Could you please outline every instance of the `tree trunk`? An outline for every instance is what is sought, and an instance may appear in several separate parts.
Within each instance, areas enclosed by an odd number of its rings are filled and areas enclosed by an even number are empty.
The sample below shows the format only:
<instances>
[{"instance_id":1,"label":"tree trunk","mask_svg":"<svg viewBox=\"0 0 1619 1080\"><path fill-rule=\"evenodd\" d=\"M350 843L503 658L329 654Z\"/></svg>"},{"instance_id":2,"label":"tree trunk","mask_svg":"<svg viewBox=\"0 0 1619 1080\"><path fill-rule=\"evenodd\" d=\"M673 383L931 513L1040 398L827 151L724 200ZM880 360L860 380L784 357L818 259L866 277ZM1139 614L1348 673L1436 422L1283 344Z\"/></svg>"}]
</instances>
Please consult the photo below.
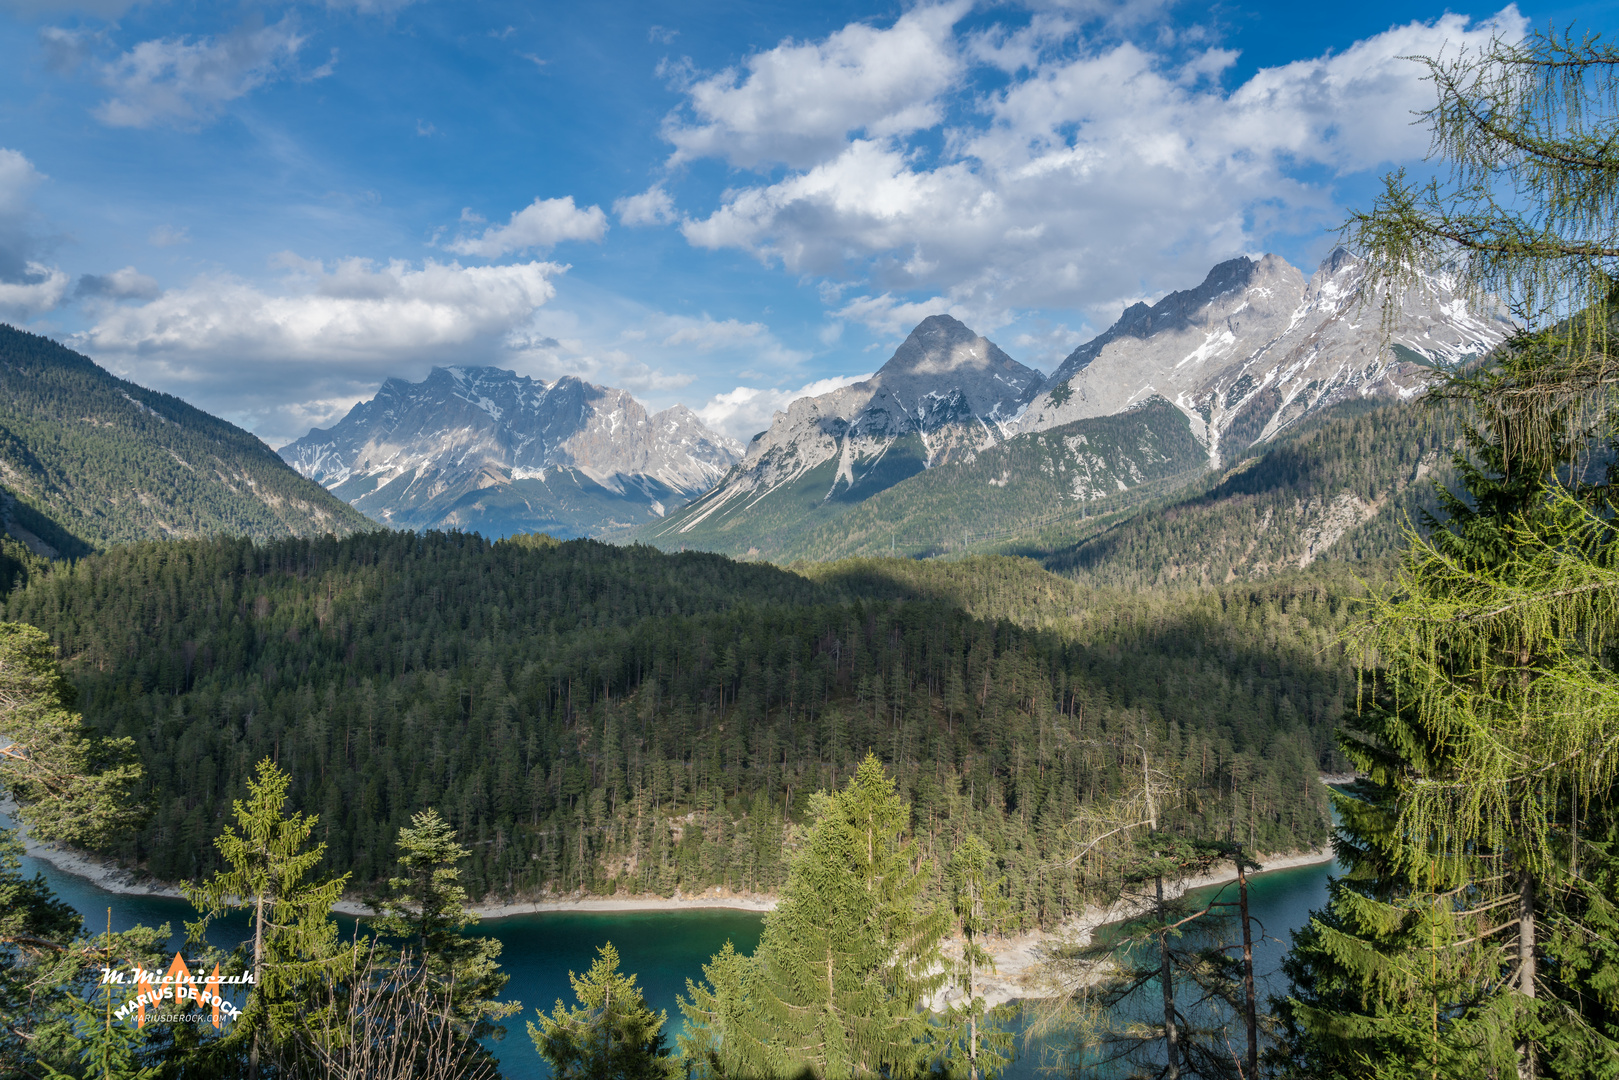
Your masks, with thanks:
<instances>
[{"instance_id":1,"label":"tree trunk","mask_svg":"<svg viewBox=\"0 0 1619 1080\"><path fill-rule=\"evenodd\" d=\"M263 997L262 960L265 893L261 890L255 900L253 966L254 986L250 993L258 997L262 1004ZM250 1049L247 1080L258 1080L260 1048L260 1030L255 1028Z\"/></svg>"},{"instance_id":2,"label":"tree trunk","mask_svg":"<svg viewBox=\"0 0 1619 1080\"><path fill-rule=\"evenodd\" d=\"M1256 993L1253 959L1253 950L1249 912L1248 882L1244 865L1240 856L1236 863L1239 886L1239 903L1242 926L1245 1002L1245 1015L1247 1039L1247 1080L1258 1080L1258 1039Z\"/></svg>"},{"instance_id":3,"label":"tree trunk","mask_svg":"<svg viewBox=\"0 0 1619 1080\"><path fill-rule=\"evenodd\" d=\"M1160 935L1161 966L1160 975L1163 998L1167 1069L1165 1075L1168 1080L1178 1080L1180 1054L1174 1004L1174 989L1167 926L1167 910L1165 906L1163 879L1161 873L1156 880L1157 898L1160 921L1166 928Z\"/></svg>"},{"instance_id":4,"label":"tree trunk","mask_svg":"<svg viewBox=\"0 0 1619 1080\"><path fill-rule=\"evenodd\" d=\"M978 1038L976 1015L973 1011L974 981L974 967L970 955L975 943L974 935L964 932L964 957L966 961L967 985L967 1007L969 1011L969 1066L970 1080L979 1080L978 1059Z\"/></svg>"},{"instance_id":5,"label":"tree trunk","mask_svg":"<svg viewBox=\"0 0 1619 1080\"><path fill-rule=\"evenodd\" d=\"M1518 961L1517 992L1532 1001L1536 996L1536 902L1534 880L1528 868L1519 870L1518 931ZM1519 1045L1519 1062L1518 1069L1520 1080L1532 1080L1538 1074L1534 1043L1527 1038Z\"/></svg>"}]
</instances>

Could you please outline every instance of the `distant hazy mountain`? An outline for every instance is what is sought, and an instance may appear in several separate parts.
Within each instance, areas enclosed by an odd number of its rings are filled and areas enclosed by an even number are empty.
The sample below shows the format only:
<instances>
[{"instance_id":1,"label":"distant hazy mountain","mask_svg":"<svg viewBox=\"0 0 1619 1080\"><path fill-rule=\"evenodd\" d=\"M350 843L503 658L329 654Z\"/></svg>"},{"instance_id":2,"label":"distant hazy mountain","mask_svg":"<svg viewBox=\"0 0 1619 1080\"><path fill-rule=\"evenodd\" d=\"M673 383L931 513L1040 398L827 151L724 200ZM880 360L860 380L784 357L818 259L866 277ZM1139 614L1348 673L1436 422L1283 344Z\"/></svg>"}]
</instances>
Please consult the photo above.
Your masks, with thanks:
<instances>
[{"instance_id":1,"label":"distant hazy mountain","mask_svg":"<svg viewBox=\"0 0 1619 1080\"><path fill-rule=\"evenodd\" d=\"M839 516L850 507L932 466L963 459L1002 441L1010 424L1044 379L1040 372L1014 361L995 345L948 315L926 318L871 379L820 396L797 399L748 445L746 455L714 490L664 521L642 530L644 538L663 545L689 544L720 551L779 550L787 539Z\"/></svg>"},{"instance_id":2,"label":"distant hazy mountain","mask_svg":"<svg viewBox=\"0 0 1619 1080\"><path fill-rule=\"evenodd\" d=\"M1356 398L1405 398L1420 393L1435 375L1433 370L1491 350L1511 331L1500 316L1473 311L1440 280L1430 280L1431 299L1424 301L1417 290L1409 294L1390 348L1384 350L1379 309L1362 307L1356 295L1362 264L1347 251L1338 248L1310 279L1275 255L1235 259L1216 266L1198 288L1172 293L1153 305L1138 304L1128 309L1109 330L1074 350L1045 383L1017 424L1018 432L1038 431L1088 417L1112 414L1157 393L1185 412L1214 465L1254 443L1270 438L1308 414Z\"/></svg>"},{"instance_id":3,"label":"distant hazy mountain","mask_svg":"<svg viewBox=\"0 0 1619 1080\"><path fill-rule=\"evenodd\" d=\"M708 429L691 411L680 405L651 416L629 393L564 376L550 384L495 367L435 367L421 383L389 378L372 400L358 404L331 429L315 429L279 452L302 475L318 482L375 520L398 528L461 528L494 537L539 530L570 538L641 524L709 489L741 454L741 445Z\"/></svg>"},{"instance_id":4,"label":"distant hazy mountain","mask_svg":"<svg viewBox=\"0 0 1619 1080\"><path fill-rule=\"evenodd\" d=\"M0 517L7 531L41 554L74 556L118 542L225 534L266 538L350 533L375 527L360 514L293 471L254 435L171 397L115 377L84 356L46 338L0 324Z\"/></svg>"}]
</instances>

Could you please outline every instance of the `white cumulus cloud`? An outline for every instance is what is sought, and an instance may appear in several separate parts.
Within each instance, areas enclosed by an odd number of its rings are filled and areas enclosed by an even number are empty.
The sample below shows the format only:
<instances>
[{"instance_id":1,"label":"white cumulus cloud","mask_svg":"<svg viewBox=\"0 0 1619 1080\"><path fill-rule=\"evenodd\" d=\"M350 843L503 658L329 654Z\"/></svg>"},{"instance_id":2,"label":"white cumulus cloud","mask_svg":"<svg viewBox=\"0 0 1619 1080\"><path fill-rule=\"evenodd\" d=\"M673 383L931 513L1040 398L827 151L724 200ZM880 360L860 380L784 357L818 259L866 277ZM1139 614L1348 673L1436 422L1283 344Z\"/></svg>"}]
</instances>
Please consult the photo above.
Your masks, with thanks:
<instances>
[{"instance_id":1,"label":"white cumulus cloud","mask_svg":"<svg viewBox=\"0 0 1619 1080\"><path fill-rule=\"evenodd\" d=\"M787 42L747 58L741 71L731 68L689 85L687 111L671 115L665 122L665 136L676 148L670 163L717 156L743 168L778 162L804 168L838 150L852 131L877 136L904 135L938 125L942 116L939 97L955 83L964 67L952 29L971 7L965 0L914 7L886 30L854 22L819 42Z\"/></svg>"},{"instance_id":2,"label":"white cumulus cloud","mask_svg":"<svg viewBox=\"0 0 1619 1080\"><path fill-rule=\"evenodd\" d=\"M46 178L25 155L17 151L0 147L0 314L19 320L26 320L55 308L68 296L72 278L47 263L41 255L40 216L33 202L34 192Z\"/></svg>"},{"instance_id":3,"label":"white cumulus cloud","mask_svg":"<svg viewBox=\"0 0 1619 1080\"><path fill-rule=\"evenodd\" d=\"M385 376L420 377L432 363L498 363L509 354L504 339L524 327L555 294L555 280L566 268L547 261L475 268L430 260L419 266L396 261L381 265L362 259L346 259L331 266L285 254L277 263L288 272L273 290L229 276L202 277L142 304L102 307L89 329L75 336L73 343L122 376L178 394L202 408L254 430L275 446L305 434L314 415L328 421L330 402L352 402L371 395Z\"/></svg>"},{"instance_id":4,"label":"white cumulus cloud","mask_svg":"<svg viewBox=\"0 0 1619 1080\"><path fill-rule=\"evenodd\" d=\"M0 220L21 218L32 210L32 193L45 178L25 155L17 151L0 147Z\"/></svg>"},{"instance_id":5,"label":"white cumulus cloud","mask_svg":"<svg viewBox=\"0 0 1619 1080\"><path fill-rule=\"evenodd\" d=\"M665 128L675 162L703 156L778 171L726 191L711 211L684 219L681 232L697 248L739 250L798 274L864 283L865 292L833 313L891 335L906 330L920 311L947 310L986 328L1034 308L1116 312L1121 300L1198 280L1210 266L1237 253L1265 249L1267 238L1330 230L1343 219L1330 178L1422 158L1428 134L1411 116L1431 103L1433 90L1411 55L1433 55L1524 33L1527 23L1512 6L1486 22L1455 15L1395 27L1336 52L1258 71L1232 89L1220 83L1236 55L1221 48L1177 45L1173 50L1085 30L1097 22L1135 21L1141 5L1103 3L1037 16L1020 29L957 34L955 7L917 6L884 31L856 23L817 43L789 42L745 61L746 76L728 73L689 85L685 114ZM915 74L884 90L895 70ZM986 72L999 88L979 90Z\"/></svg>"},{"instance_id":6,"label":"white cumulus cloud","mask_svg":"<svg viewBox=\"0 0 1619 1080\"><path fill-rule=\"evenodd\" d=\"M67 295L72 279L60 270L34 262L26 264L24 276L16 281L0 281L0 313L10 317L25 320L51 310L61 304Z\"/></svg>"},{"instance_id":7,"label":"white cumulus cloud","mask_svg":"<svg viewBox=\"0 0 1619 1080\"><path fill-rule=\"evenodd\" d=\"M369 259L347 259L328 270L319 261L283 260L298 270L287 279L287 290L276 295L234 278L204 278L141 306L112 309L84 334L84 341L98 350L137 353L221 354L284 361L323 361L414 356L506 332L523 321L556 293L552 278L564 271L558 264L537 262L491 267L465 267L428 260L420 269L398 260L377 268Z\"/></svg>"},{"instance_id":8,"label":"white cumulus cloud","mask_svg":"<svg viewBox=\"0 0 1619 1080\"><path fill-rule=\"evenodd\" d=\"M156 279L140 272L133 266L127 266L106 275L84 275L79 280L76 292L79 296L100 297L115 299L154 299L163 292Z\"/></svg>"},{"instance_id":9,"label":"white cumulus cloud","mask_svg":"<svg viewBox=\"0 0 1619 1080\"><path fill-rule=\"evenodd\" d=\"M673 199L661 185L655 185L644 192L616 200L613 205L614 212L622 224L629 226L667 224L675 220L677 216Z\"/></svg>"},{"instance_id":10,"label":"white cumulus cloud","mask_svg":"<svg viewBox=\"0 0 1619 1080\"><path fill-rule=\"evenodd\" d=\"M246 26L220 37L154 39L140 43L100 68L100 77L112 95L93 111L108 126L144 128L167 123L187 128L214 119L227 103L290 71L305 40L297 31L291 15L271 26Z\"/></svg>"},{"instance_id":11,"label":"white cumulus cloud","mask_svg":"<svg viewBox=\"0 0 1619 1080\"><path fill-rule=\"evenodd\" d=\"M490 226L477 236L460 236L445 246L454 253L493 259L520 251L547 251L559 243L570 240L601 241L608 228L606 216L599 206L577 207L571 195L561 198L537 199L527 207L514 213L507 224ZM468 211L463 213L463 221L477 219Z\"/></svg>"},{"instance_id":12,"label":"white cumulus cloud","mask_svg":"<svg viewBox=\"0 0 1619 1080\"><path fill-rule=\"evenodd\" d=\"M694 411L711 428L745 443L758 433L768 429L775 414L786 409L797 398L817 396L871 378L873 373L864 374L820 379L794 389L776 389L739 386L732 390L715 395Z\"/></svg>"}]
</instances>

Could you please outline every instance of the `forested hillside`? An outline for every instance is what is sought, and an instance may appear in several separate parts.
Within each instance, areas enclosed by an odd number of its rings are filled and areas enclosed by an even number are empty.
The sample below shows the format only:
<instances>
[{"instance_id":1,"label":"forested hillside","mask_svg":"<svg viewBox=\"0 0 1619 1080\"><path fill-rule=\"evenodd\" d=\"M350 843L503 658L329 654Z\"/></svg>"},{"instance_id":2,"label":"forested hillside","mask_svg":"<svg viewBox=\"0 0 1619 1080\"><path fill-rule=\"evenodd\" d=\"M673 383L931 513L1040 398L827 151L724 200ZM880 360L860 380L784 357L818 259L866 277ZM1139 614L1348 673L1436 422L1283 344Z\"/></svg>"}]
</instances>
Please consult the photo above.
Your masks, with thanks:
<instances>
[{"instance_id":1,"label":"forested hillside","mask_svg":"<svg viewBox=\"0 0 1619 1080\"><path fill-rule=\"evenodd\" d=\"M1114 510L1125 494L1185 486L1207 471L1207 452L1194 438L1184 413L1157 397L1118 415L1082 420L1041 432L1017 436L961 460L939 464L866 499L838 518L784 544L779 558L836 559L855 555L896 554L911 557L926 557L1023 534L1053 519L1073 520Z\"/></svg>"},{"instance_id":2,"label":"forested hillside","mask_svg":"<svg viewBox=\"0 0 1619 1080\"><path fill-rule=\"evenodd\" d=\"M0 324L0 516L6 529L40 553L73 557L115 543L170 537L195 537L219 533L266 538L334 533L340 535L376 527L360 513L296 473L255 436L174 398L114 377L83 356L51 340Z\"/></svg>"},{"instance_id":3,"label":"forested hillside","mask_svg":"<svg viewBox=\"0 0 1619 1080\"><path fill-rule=\"evenodd\" d=\"M117 851L162 879L194 878L212 869L214 837L257 760L268 755L292 774L294 804L320 816L328 866L370 889L391 873L394 837L413 812L435 805L474 849L466 877L475 895L777 888L812 791L839 785L870 748L899 780L924 846L938 855L970 828L1005 860L1018 924L1052 923L1079 906L1097 868L1071 865L1070 825L1081 808L1133 782L1143 750L1177 773L1189 799L1169 824L1205 835L1235 835L1266 851L1318 845L1328 830L1317 771L1336 764L1331 733L1353 689L1333 635L1347 617L1348 574L1328 581L1301 575L1207 591L1134 595L1081 588L1022 560L983 558L951 563L871 560L817 566L808 576L712 556L527 537L491 544L471 535L379 533L258 545L246 539L133 544L36 573L7 599L6 618L45 628L66 658L90 724L134 739L149 778L149 817Z\"/></svg>"},{"instance_id":4,"label":"forested hillside","mask_svg":"<svg viewBox=\"0 0 1619 1080\"><path fill-rule=\"evenodd\" d=\"M1402 546L1403 530L1437 505L1434 482L1455 487L1454 455L1463 448L1460 415L1454 406L1419 401L1333 413L1297 435L1240 462L1199 489L1068 539L1061 531L1004 546L1005 550L1035 558L1052 571L1090 584L1132 587L1201 587L1239 579L1258 579L1312 565L1319 560L1360 561L1389 557Z\"/></svg>"}]
</instances>

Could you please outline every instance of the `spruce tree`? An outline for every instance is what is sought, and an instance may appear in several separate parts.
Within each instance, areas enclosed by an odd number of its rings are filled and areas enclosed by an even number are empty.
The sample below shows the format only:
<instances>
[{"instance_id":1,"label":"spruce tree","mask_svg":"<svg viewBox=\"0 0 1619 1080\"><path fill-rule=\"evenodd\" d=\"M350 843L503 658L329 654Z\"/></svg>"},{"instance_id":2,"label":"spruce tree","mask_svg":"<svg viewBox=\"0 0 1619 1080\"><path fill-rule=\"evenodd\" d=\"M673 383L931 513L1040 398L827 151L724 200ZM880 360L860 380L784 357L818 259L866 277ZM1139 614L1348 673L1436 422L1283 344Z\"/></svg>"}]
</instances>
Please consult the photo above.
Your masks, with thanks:
<instances>
[{"instance_id":1,"label":"spruce tree","mask_svg":"<svg viewBox=\"0 0 1619 1080\"><path fill-rule=\"evenodd\" d=\"M236 826L227 824L215 843L227 867L200 884L182 881L180 889L203 917L187 926L189 941L203 944L210 921L227 910L248 910L252 936L243 946L252 988L232 1034L232 1043L248 1043L247 1077L256 1080L265 1042L282 1042L297 1028L322 1023L325 1018L306 1007L324 982L352 969L356 951L343 948L330 914L349 876L309 881L307 876L323 859L325 843L306 846L319 818L284 811L290 779L268 758L258 764L256 779L248 782L249 798L232 803Z\"/></svg>"},{"instance_id":2,"label":"spruce tree","mask_svg":"<svg viewBox=\"0 0 1619 1080\"><path fill-rule=\"evenodd\" d=\"M1409 1068L1412 1075L1560 1072L1577 1061L1619 1067L1613 956L1613 903L1595 883L1605 873L1606 848L1580 841L1580 816L1600 833L1613 812L1611 782L1601 782L1603 697L1619 687L1601 655L1606 634L1595 622L1532 602L1548 564L1609 565L1616 538L1607 522L1608 484L1585 484L1575 473L1586 447L1573 410L1536 418L1536 431L1524 433L1493 391L1546 359L1539 343L1521 341L1470 386L1483 421L1457 465L1466 493L1441 492L1443 518L1427 520L1428 536L1412 536L1395 589L1375 597L1363 631L1382 667L1367 670L1361 708L1348 717L1340 748L1365 778L1336 800L1341 817L1338 850L1350 873L1329 885L1329 906L1298 934L1286 967L1295 989L1281 1009L1288 1031L1276 1059L1295 1076L1356 1077Z\"/></svg>"},{"instance_id":3,"label":"spruce tree","mask_svg":"<svg viewBox=\"0 0 1619 1080\"><path fill-rule=\"evenodd\" d=\"M1360 821L1358 880L1334 891L1332 916L1314 922L1295 953L1296 1021L1305 1033L1345 1033L1371 1041L1341 1049L1369 1059L1333 1067L1369 1069L1386 1063L1426 998L1430 1073L1451 1050L1499 1071L1509 1057L1520 1075L1615 1066L1614 983L1597 954L1561 952L1611 926L1611 902L1591 888L1599 872L1580 833L1611 818L1619 755L1619 711L1609 650L1619 628L1619 581L1613 580L1612 507L1604 493L1577 482L1585 435L1606 430L1619 370L1613 336L1619 244L1619 53L1593 36L1551 33L1423 59L1438 95L1429 119L1435 156L1450 165L1450 176L1419 188L1395 173L1372 211L1354 217L1345 230L1367 258L1366 295L1379 297L1392 324L1405 294L1442 272L1469 293L1500 298L1525 329L1499 358L1451 382L1451 392L1479 404L1481 467L1467 476L1470 499L1448 501L1446 525L1427 540L1413 535L1396 588L1377 598L1366 624L1367 661L1377 674L1359 756L1374 777Z\"/></svg>"},{"instance_id":4,"label":"spruce tree","mask_svg":"<svg viewBox=\"0 0 1619 1080\"><path fill-rule=\"evenodd\" d=\"M946 868L946 885L961 940L961 954L950 972L952 985L962 993L942 1022L947 1036L939 1052L940 1063L948 1073L975 1079L998 1076L1012 1060L1012 1035L1004 1026L1007 1008L987 1009L976 980L979 972L995 970L994 959L981 942L984 937L999 931L1009 906L1005 893L1008 879L995 873L995 858L986 843L971 833L956 848Z\"/></svg>"},{"instance_id":5,"label":"spruce tree","mask_svg":"<svg viewBox=\"0 0 1619 1080\"><path fill-rule=\"evenodd\" d=\"M1088 1070L1120 1071L1120 1075L1171 1080L1187 1077L1237 1078L1242 1068L1228 1036L1243 1012L1241 963L1230 955L1224 936L1228 923L1211 904L1198 904L1174 890L1177 881L1204 873L1227 853L1219 846L1155 831L1137 840L1134 857L1122 868L1123 888L1118 899L1131 916L1115 927L1101 928L1070 959L1098 978L1083 980L1066 1011L1078 1034L1073 1063L1076 1075L1089 1075Z\"/></svg>"},{"instance_id":6,"label":"spruce tree","mask_svg":"<svg viewBox=\"0 0 1619 1080\"><path fill-rule=\"evenodd\" d=\"M1409 710L1401 710L1383 678L1377 679L1360 710L1346 718L1341 748L1362 778L1334 798L1340 821L1334 848L1347 873L1329 880L1327 905L1292 935L1293 946L1283 963L1290 993L1276 1004L1283 1034L1267 1058L1276 1074L1301 1080L1367 1080L1382 1076L1439 1077L1505 1075L1516 1069L1508 1004L1500 978L1500 935L1483 934L1502 921L1486 883L1479 883L1477 862L1445 858L1443 849L1401 828L1398 786L1401 775L1436 773L1442 751L1413 725Z\"/></svg>"},{"instance_id":7,"label":"spruce tree","mask_svg":"<svg viewBox=\"0 0 1619 1080\"><path fill-rule=\"evenodd\" d=\"M99 969L135 962L155 966L169 927L140 928L104 937L96 947L86 937L79 913L56 897L41 874L24 878L19 864L24 848L17 827L0 828L0 1075L59 1075L78 1064L96 1075L139 1077L150 1074L149 1039L113 1026L92 998ZM77 692L62 674L48 636L32 626L0 622L0 792L19 801L16 815L37 838L98 845L126 830L135 818L130 791L141 777L129 740L107 740L86 729L73 709Z\"/></svg>"},{"instance_id":8,"label":"spruce tree","mask_svg":"<svg viewBox=\"0 0 1619 1080\"><path fill-rule=\"evenodd\" d=\"M539 1024L528 1023L529 1034L542 1058L550 1065L555 1080L672 1080L676 1073L663 1030L667 1021L667 1012L652 1013L636 984L636 976L619 973L619 954L609 942L598 949L598 958L583 976L568 973L578 1004L570 1010L558 999L551 1015L539 1014Z\"/></svg>"},{"instance_id":9,"label":"spruce tree","mask_svg":"<svg viewBox=\"0 0 1619 1080\"><path fill-rule=\"evenodd\" d=\"M468 894L460 882L460 865L471 853L457 842L455 831L431 808L413 815L410 826L400 828L398 864L405 873L388 881L395 895L378 905L382 914L372 925L384 936L408 943L433 980L446 987L455 1018L468 1038L500 1037L505 1031L496 1021L520 1010L520 1003L501 1003L496 999L510 978L498 969L502 943L496 938L467 936L462 932L479 919L467 906Z\"/></svg>"},{"instance_id":10,"label":"spruce tree","mask_svg":"<svg viewBox=\"0 0 1619 1080\"><path fill-rule=\"evenodd\" d=\"M931 870L906 835L910 814L876 757L869 753L843 791L813 797L814 823L792 865L777 908L768 915L757 951L745 960L727 949L704 970L710 982L702 988L690 985L681 1006L695 1034L682 1039L682 1051L697 1069L712 1068L721 1075L757 1077L812 1075L820 1080L916 1074L932 1055L933 1028L921 1010L948 978L940 949L949 924L948 913L925 896Z\"/></svg>"}]
</instances>

